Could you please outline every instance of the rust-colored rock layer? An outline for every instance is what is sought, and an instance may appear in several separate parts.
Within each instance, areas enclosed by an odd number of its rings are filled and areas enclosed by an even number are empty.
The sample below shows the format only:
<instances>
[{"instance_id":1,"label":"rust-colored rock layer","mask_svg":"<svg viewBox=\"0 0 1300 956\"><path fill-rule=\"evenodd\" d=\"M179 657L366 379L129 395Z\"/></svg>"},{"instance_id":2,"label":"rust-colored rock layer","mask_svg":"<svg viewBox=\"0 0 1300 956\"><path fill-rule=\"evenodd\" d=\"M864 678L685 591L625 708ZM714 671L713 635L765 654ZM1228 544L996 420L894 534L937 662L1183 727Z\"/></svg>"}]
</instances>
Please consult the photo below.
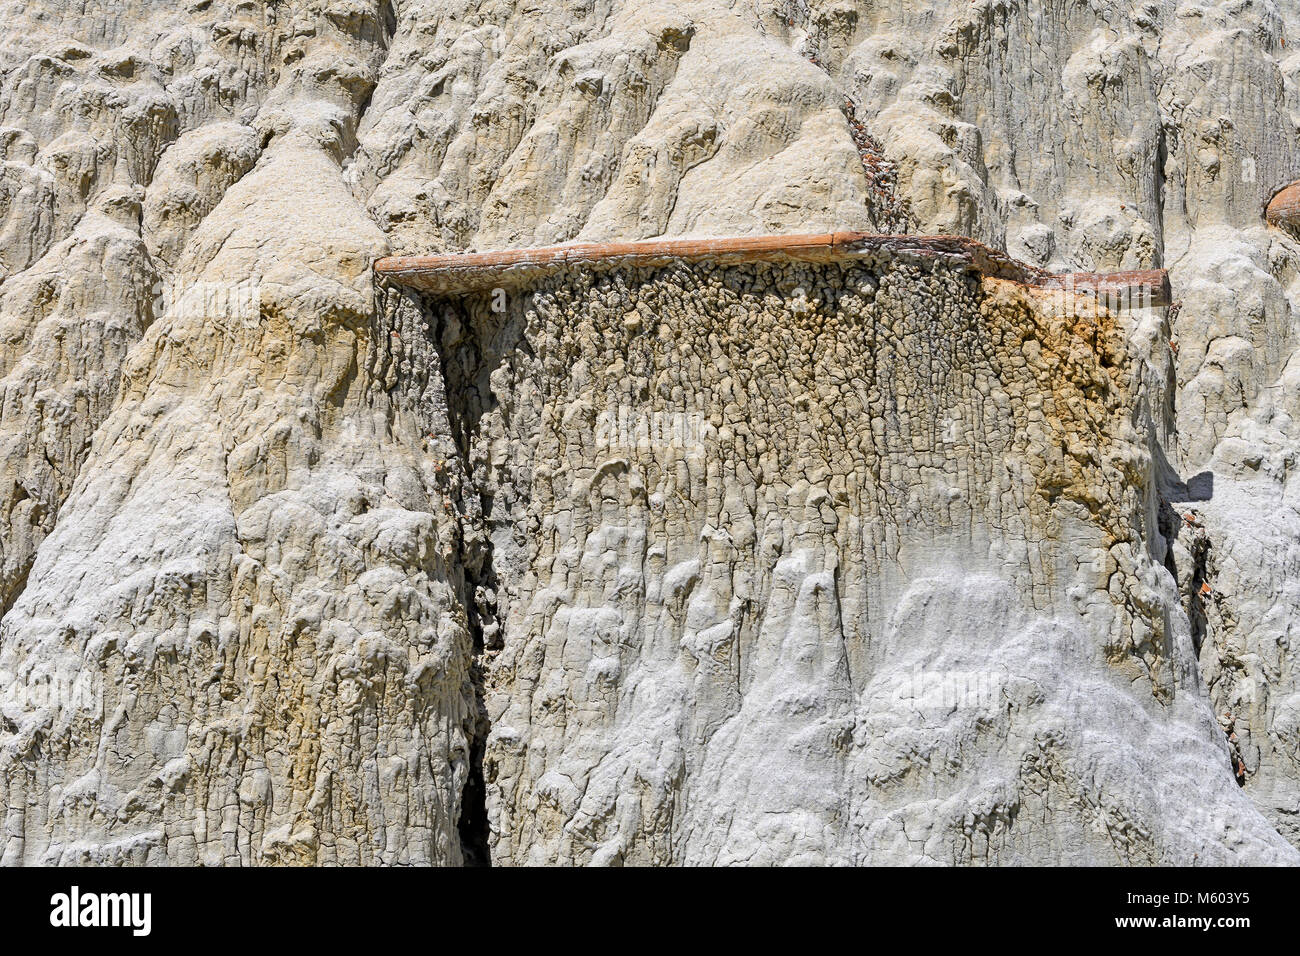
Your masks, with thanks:
<instances>
[{"instance_id":1,"label":"rust-colored rock layer","mask_svg":"<svg viewBox=\"0 0 1300 956\"><path fill-rule=\"evenodd\" d=\"M718 238L660 239L612 243L575 243L546 247L491 252L380 258L374 265L379 276L400 284L433 293L464 293L499 287L517 287L563 269L618 266L633 267L665 265L675 261L710 260L723 263L846 260L877 255L894 255L962 263L983 275L1015 281L1034 287L1108 295L1120 305L1168 306L1171 296L1166 270L1140 270L1104 274L1084 273L1053 274L1013 259L970 238L959 236L911 236L837 232L811 235L777 235Z\"/></svg>"},{"instance_id":2,"label":"rust-colored rock layer","mask_svg":"<svg viewBox=\"0 0 1300 956\"><path fill-rule=\"evenodd\" d=\"M1266 210L1266 218L1269 223L1275 226L1300 230L1300 180L1287 186L1274 195Z\"/></svg>"}]
</instances>

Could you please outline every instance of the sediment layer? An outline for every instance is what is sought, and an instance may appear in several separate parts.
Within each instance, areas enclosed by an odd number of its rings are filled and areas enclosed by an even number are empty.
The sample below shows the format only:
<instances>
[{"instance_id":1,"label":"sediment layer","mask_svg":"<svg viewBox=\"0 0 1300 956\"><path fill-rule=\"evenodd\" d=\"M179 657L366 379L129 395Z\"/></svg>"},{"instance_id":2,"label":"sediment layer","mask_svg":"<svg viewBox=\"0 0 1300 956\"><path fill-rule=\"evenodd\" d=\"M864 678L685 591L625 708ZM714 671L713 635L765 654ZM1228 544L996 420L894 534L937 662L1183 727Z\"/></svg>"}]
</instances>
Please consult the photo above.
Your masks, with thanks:
<instances>
[{"instance_id":1,"label":"sediment layer","mask_svg":"<svg viewBox=\"0 0 1300 956\"><path fill-rule=\"evenodd\" d=\"M575 243L548 247L447 255L387 257L376 260L375 270L379 277L428 292L468 292L497 287L514 288L565 269L647 267L674 262L712 261L724 266L751 262L835 262L870 256L887 256L961 264L985 276L1019 282L1034 287L1106 294L1147 306L1167 306L1171 300L1167 271L1160 269L1097 273L1054 274L1015 260L971 238L959 236L886 235L843 231L814 235L783 235L645 240L629 242Z\"/></svg>"}]
</instances>

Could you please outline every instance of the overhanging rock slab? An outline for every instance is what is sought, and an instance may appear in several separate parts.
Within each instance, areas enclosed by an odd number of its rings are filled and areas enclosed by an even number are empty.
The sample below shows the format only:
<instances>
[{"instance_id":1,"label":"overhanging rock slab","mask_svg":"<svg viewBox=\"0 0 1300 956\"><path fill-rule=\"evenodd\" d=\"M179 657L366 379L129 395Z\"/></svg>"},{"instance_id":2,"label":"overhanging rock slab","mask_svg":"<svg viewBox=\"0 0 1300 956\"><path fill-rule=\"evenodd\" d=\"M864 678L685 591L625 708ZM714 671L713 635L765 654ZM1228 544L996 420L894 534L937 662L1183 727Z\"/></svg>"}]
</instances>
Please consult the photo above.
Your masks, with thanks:
<instances>
[{"instance_id":1,"label":"overhanging rock slab","mask_svg":"<svg viewBox=\"0 0 1300 956\"><path fill-rule=\"evenodd\" d=\"M611 243L574 243L545 247L488 252L380 258L373 267L381 278L422 291L443 294L518 287L563 270L577 268L642 267L705 260L721 264L798 261L811 262L849 261L865 257L884 255L967 264L972 271L1038 288L1104 296L1120 308L1170 305L1171 293L1167 272L1162 269L1099 273L1050 273L1014 259L970 238L959 236L913 236L836 232L810 235L773 235L713 238L659 239Z\"/></svg>"}]
</instances>

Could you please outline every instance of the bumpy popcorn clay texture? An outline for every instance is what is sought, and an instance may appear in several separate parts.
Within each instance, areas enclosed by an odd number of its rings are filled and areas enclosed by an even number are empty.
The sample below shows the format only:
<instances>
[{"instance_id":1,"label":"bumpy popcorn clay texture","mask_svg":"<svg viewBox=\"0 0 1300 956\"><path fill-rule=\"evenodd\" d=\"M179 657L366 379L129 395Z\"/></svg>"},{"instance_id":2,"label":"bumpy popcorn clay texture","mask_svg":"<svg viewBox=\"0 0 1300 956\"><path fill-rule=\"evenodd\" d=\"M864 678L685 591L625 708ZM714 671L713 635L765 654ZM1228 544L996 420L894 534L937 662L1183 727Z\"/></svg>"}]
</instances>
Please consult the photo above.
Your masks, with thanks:
<instances>
[{"instance_id":1,"label":"bumpy popcorn clay texture","mask_svg":"<svg viewBox=\"0 0 1300 956\"><path fill-rule=\"evenodd\" d=\"M1296 227L1269 200L1300 176L1300 9L1259 1L1048 4L1032 0L543 3L356 0L0 3L0 781L3 863L1300 863L1300 696L1292 648L1300 596ZM828 261L589 263L494 288L417 289L373 272L379 258L678 237L834 233L961 234L1051 274L1168 269L1174 304L1122 310L913 249L873 250Z\"/></svg>"}]
</instances>

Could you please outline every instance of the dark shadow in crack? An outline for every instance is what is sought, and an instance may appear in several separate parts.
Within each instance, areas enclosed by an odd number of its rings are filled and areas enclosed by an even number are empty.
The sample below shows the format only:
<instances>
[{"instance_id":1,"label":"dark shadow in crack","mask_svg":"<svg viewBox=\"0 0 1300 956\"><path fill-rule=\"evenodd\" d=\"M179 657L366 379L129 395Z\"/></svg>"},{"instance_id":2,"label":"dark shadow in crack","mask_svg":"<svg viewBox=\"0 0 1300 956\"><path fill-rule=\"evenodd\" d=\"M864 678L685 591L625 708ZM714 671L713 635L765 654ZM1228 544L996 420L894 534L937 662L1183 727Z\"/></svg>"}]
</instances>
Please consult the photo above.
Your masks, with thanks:
<instances>
[{"instance_id":1,"label":"dark shadow in crack","mask_svg":"<svg viewBox=\"0 0 1300 956\"><path fill-rule=\"evenodd\" d=\"M1180 477L1159 446L1154 444L1154 452L1157 481L1157 488L1162 498L1172 503L1207 501L1213 499L1214 487L1214 472L1207 470L1185 479Z\"/></svg>"},{"instance_id":2,"label":"dark shadow in crack","mask_svg":"<svg viewBox=\"0 0 1300 956\"><path fill-rule=\"evenodd\" d=\"M1170 488L1170 500L1177 502L1194 502L1211 500L1213 496L1214 484L1214 476L1212 471L1203 471L1189 478L1184 482L1179 482Z\"/></svg>"}]
</instances>

